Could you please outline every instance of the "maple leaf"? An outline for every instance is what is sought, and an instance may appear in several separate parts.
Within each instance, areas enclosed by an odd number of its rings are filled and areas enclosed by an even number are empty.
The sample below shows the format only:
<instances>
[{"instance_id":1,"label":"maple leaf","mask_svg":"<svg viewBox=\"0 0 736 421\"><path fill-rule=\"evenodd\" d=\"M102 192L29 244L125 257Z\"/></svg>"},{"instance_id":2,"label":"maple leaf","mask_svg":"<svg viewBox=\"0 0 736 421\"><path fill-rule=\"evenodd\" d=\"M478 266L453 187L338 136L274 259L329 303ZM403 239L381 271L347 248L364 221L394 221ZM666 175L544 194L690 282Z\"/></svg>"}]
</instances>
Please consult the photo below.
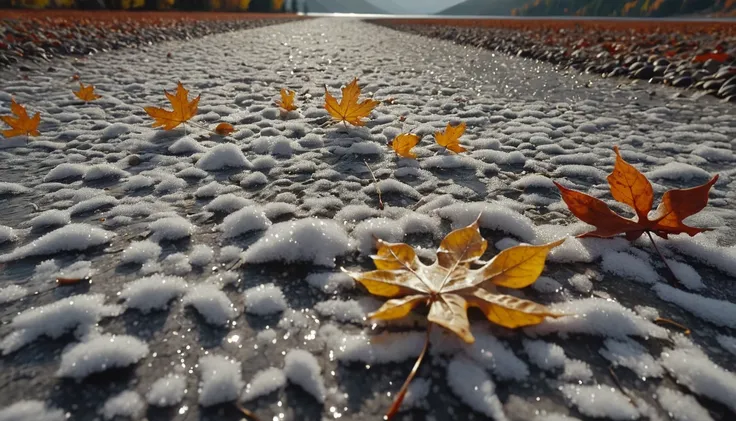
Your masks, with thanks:
<instances>
[{"instance_id":1,"label":"maple leaf","mask_svg":"<svg viewBox=\"0 0 736 421\"><path fill-rule=\"evenodd\" d=\"M13 115L5 116L0 116L0 120L12 128L10 129L2 131L4 137L8 138L21 135L32 136L39 136L40 133L37 129L40 123L40 113L38 112L31 118L29 116L25 107L19 104L12 98L10 108Z\"/></svg>"},{"instance_id":2,"label":"maple leaf","mask_svg":"<svg viewBox=\"0 0 736 421\"><path fill-rule=\"evenodd\" d=\"M235 131L235 129L233 125L229 123L225 122L223 122L218 124L215 128L215 132L219 135L224 136L226 136L230 134Z\"/></svg>"},{"instance_id":3,"label":"maple leaf","mask_svg":"<svg viewBox=\"0 0 736 421\"><path fill-rule=\"evenodd\" d=\"M459 138L462 136L466 129L466 123L463 122L457 126L453 126L449 123L444 131L439 131L434 134L434 138L439 145L453 152L458 153L464 152L467 150L459 144Z\"/></svg>"},{"instance_id":4,"label":"maple leaf","mask_svg":"<svg viewBox=\"0 0 736 421\"><path fill-rule=\"evenodd\" d=\"M411 158L416 159L417 155L411 149L418 144L420 140L419 136L415 134L409 133L404 133L396 136L391 143L391 146L398 156L406 158Z\"/></svg>"},{"instance_id":5,"label":"maple leaf","mask_svg":"<svg viewBox=\"0 0 736 421\"><path fill-rule=\"evenodd\" d=\"M429 307L428 320L453 332L469 344L475 341L470 329L467 313L468 307L479 307L489 321L508 328L514 328L541 323L547 317L562 317L537 303L497 292L496 287L523 288L532 284L542 272L547 254L553 248L561 244L565 239L542 245L522 245L506 249L477 269L470 268L486 251L487 242L480 234L478 220L470 225L451 232L442 241L436 253L437 259L433 264L428 266L421 262L413 248L405 243L389 243L381 240L377 241L377 254L372 257L377 270L361 273L345 271L374 295L391 298L380 308L369 315L372 319L389 320L405 317L418 305L424 304Z\"/></svg>"},{"instance_id":6,"label":"maple leaf","mask_svg":"<svg viewBox=\"0 0 736 421\"><path fill-rule=\"evenodd\" d=\"M95 100L102 97L95 93L95 89L94 85L90 85L84 86L80 81L79 85L80 85L79 91L73 91L74 95L83 101L87 102Z\"/></svg>"},{"instance_id":7,"label":"maple leaf","mask_svg":"<svg viewBox=\"0 0 736 421\"><path fill-rule=\"evenodd\" d=\"M278 106L287 112L293 111L297 109L296 105L294 103L295 93L297 92L283 88L280 91L281 101L276 101L276 105Z\"/></svg>"},{"instance_id":8,"label":"maple leaf","mask_svg":"<svg viewBox=\"0 0 736 421\"><path fill-rule=\"evenodd\" d=\"M710 229L691 227L682 223L684 219L699 212L707 205L709 190L718 179L716 174L708 183L688 189L673 189L665 192L658 207L650 217L654 197L652 185L644 175L621 157L618 147L615 145L616 160L613 172L607 177L613 198L633 209L636 215L631 218L626 218L614 212L601 200L581 192L569 189L555 182L562 195L564 201L572 213L581 220L597 228L593 231L583 234L578 237L610 237L624 233L627 239L633 241L645 233L653 233L665 239L671 234L687 233L691 236Z\"/></svg>"},{"instance_id":9,"label":"maple leaf","mask_svg":"<svg viewBox=\"0 0 736 421\"><path fill-rule=\"evenodd\" d=\"M145 111L155 120L152 127L161 127L165 130L171 130L195 116L197 112L200 96L198 96L190 102L188 98L189 91L184 88L181 82L178 82L176 93L172 94L167 91L163 92L170 102L173 110L169 111L162 108L154 107L144 107Z\"/></svg>"},{"instance_id":10,"label":"maple leaf","mask_svg":"<svg viewBox=\"0 0 736 421\"><path fill-rule=\"evenodd\" d=\"M342 89L342 97L339 103L328 91L325 85L325 108L336 121L349 123L355 126L364 126L363 118L367 118L371 112L380 102L372 99L366 99L361 102L359 100L361 89L358 85L358 79L356 78L348 85Z\"/></svg>"}]
</instances>

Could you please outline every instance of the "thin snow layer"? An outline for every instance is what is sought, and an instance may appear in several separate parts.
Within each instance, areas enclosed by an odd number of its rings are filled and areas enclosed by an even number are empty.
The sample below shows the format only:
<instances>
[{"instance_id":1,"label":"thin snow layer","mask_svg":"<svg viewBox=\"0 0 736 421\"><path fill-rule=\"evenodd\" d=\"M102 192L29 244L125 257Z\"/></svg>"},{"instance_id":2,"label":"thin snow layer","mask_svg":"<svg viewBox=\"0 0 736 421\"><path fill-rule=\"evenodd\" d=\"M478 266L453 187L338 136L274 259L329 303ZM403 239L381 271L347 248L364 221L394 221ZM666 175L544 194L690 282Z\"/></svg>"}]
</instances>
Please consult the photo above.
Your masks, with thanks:
<instances>
[{"instance_id":1,"label":"thin snow layer","mask_svg":"<svg viewBox=\"0 0 736 421\"><path fill-rule=\"evenodd\" d=\"M713 419L708 411L702 407L699 403L693 396L684 394L679 391L661 386L656 391L657 400L662 407L674 421L713 421Z\"/></svg>"},{"instance_id":2,"label":"thin snow layer","mask_svg":"<svg viewBox=\"0 0 736 421\"><path fill-rule=\"evenodd\" d=\"M319 314L325 317L331 317L336 320L343 323L348 322L360 324L366 320L368 312L361 301L351 300L341 300L334 299L315 304L313 308ZM370 309L371 310L377 309L375 307Z\"/></svg>"},{"instance_id":3,"label":"thin snow layer","mask_svg":"<svg viewBox=\"0 0 736 421\"><path fill-rule=\"evenodd\" d=\"M422 332L396 333L388 333L381 336L380 340L364 332L356 334L346 334L333 325L325 325L320 330L320 335L326 338L328 348L333 352L336 359L343 362L363 362L371 364L398 362L417 357L423 348L425 336Z\"/></svg>"},{"instance_id":4,"label":"thin snow layer","mask_svg":"<svg viewBox=\"0 0 736 421\"><path fill-rule=\"evenodd\" d=\"M289 382L299 386L314 397L318 402L323 403L326 398L326 390L323 379L321 375L321 368L318 361L310 352L304 350L296 349L288 352L284 359L284 374Z\"/></svg>"},{"instance_id":5,"label":"thin snow layer","mask_svg":"<svg viewBox=\"0 0 736 421\"><path fill-rule=\"evenodd\" d=\"M238 399L240 392L246 384L242 381L241 368L241 363L220 355L207 355L199 359L199 367L201 374L201 381L199 391L199 404L206 407Z\"/></svg>"},{"instance_id":6,"label":"thin snow layer","mask_svg":"<svg viewBox=\"0 0 736 421\"><path fill-rule=\"evenodd\" d=\"M42 212L27 222L27 225L31 227L32 229L37 230L49 227L57 227L69 224L71 221L71 216L70 211L66 210L51 209Z\"/></svg>"},{"instance_id":7,"label":"thin snow layer","mask_svg":"<svg viewBox=\"0 0 736 421\"><path fill-rule=\"evenodd\" d=\"M501 231L514 236L526 242L532 242L535 238L535 230L533 222L527 217L507 207L497 203L476 202L472 203L457 203L438 209L437 212L442 218L451 220L454 228L459 228L468 225L479 218L480 227Z\"/></svg>"},{"instance_id":8,"label":"thin snow layer","mask_svg":"<svg viewBox=\"0 0 736 421\"><path fill-rule=\"evenodd\" d=\"M343 228L335 221L310 218L284 222L271 226L261 238L244 252L243 259L246 263L260 263L276 261L291 263L301 262L330 267L335 267L335 257L346 253L352 249L348 237Z\"/></svg>"},{"instance_id":9,"label":"thin snow layer","mask_svg":"<svg viewBox=\"0 0 736 421\"><path fill-rule=\"evenodd\" d=\"M238 312L225 293L219 289L216 285L208 284L201 284L191 287L182 300L183 304L193 306L204 319L210 324L222 326L226 324L237 316Z\"/></svg>"},{"instance_id":10,"label":"thin snow layer","mask_svg":"<svg viewBox=\"0 0 736 421\"><path fill-rule=\"evenodd\" d=\"M108 243L115 235L115 234L93 226L79 223L65 226L53 231L26 245L17 248L8 254L0 255L0 263L3 263L32 256L50 255L65 251L81 251L93 247L102 245Z\"/></svg>"},{"instance_id":11,"label":"thin snow layer","mask_svg":"<svg viewBox=\"0 0 736 421\"><path fill-rule=\"evenodd\" d=\"M205 244L198 244L193 247L191 252L189 256L189 262L195 266L202 267L208 264L213 260L214 256L214 252L212 248Z\"/></svg>"},{"instance_id":12,"label":"thin snow layer","mask_svg":"<svg viewBox=\"0 0 736 421\"><path fill-rule=\"evenodd\" d=\"M700 318L718 326L736 328L736 304L726 301L709 298L696 294L690 293L677 289L665 284L659 284L654 286L654 290L661 299L673 303Z\"/></svg>"},{"instance_id":13,"label":"thin snow layer","mask_svg":"<svg viewBox=\"0 0 736 421\"><path fill-rule=\"evenodd\" d=\"M225 217L218 229L223 232L223 238L231 238L255 231L265 230L272 225L270 220L266 216L262 209L252 206L248 206L236 211Z\"/></svg>"},{"instance_id":14,"label":"thin snow layer","mask_svg":"<svg viewBox=\"0 0 736 421\"><path fill-rule=\"evenodd\" d=\"M7 226L1 225L0 226L0 244L5 244L3 243L15 241L19 238L18 237L13 228Z\"/></svg>"},{"instance_id":15,"label":"thin snow layer","mask_svg":"<svg viewBox=\"0 0 736 421\"><path fill-rule=\"evenodd\" d=\"M603 253L601 265L603 270L618 276L622 278L631 280L642 283L652 284L661 279L649 263L630 254L625 252L610 251Z\"/></svg>"},{"instance_id":16,"label":"thin snow layer","mask_svg":"<svg viewBox=\"0 0 736 421\"><path fill-rule=\"evenodd\" d=\"M244 291L245 311L250 314L261 315L267 315L280 313L286 310L288 306L282 290L273 283L263 284Z\"/></svg>"},{"instance_id":17,"label":"thin snow layer","mask_svg":"<svg viewBox=\"0 0 736 421\"><path fill-rule=\"evenodd\" d=\"M480 333L475 333L475 342L466 348L466 353L478 364L493 372L496 377L503 380L511 380L520 381L529 377L529 370L527 364L518 358L510 348L494 336L487 333L482 332Z\"/></svg>"},{"instance_id":18,"label":"thin snow layer","mask_svg":"<svg viewBox=\"0 0 736 421\"><path fill-rule=\"evenodd\" d=\"M502 405L498 397L495 393L495 385L484 369L467 358L459 357L454 357L447 366L447 381L450 388L459 399L476 411L485 415L496 421L504 421L507 419L503 411Z\"/></svg>"},{"instance_id":19,"label":"thin snow layer","mask_svg":"<svg viewBox=\"0 0 736 421\"><path fill-rule=\"evenodd\" d=\"M83 334L89 328L95 325L104 317L116 316L122 311L118 305L104 305L105 297L101 294L85 294L59 300L50 304L26 310L13 318L9 326L15 330L0 341L0 347L5 355L15 351L42 336L47 336L51 338L57 338L75 329Z\"/></svg>"},{"instance_id":20,"label":"thin snow layer","mask_svg":"<svg viewBox=\"0 0 736 421\"><path fill-rule=\"evenodd\" d=\"M139 310L145 314L153 310L162 310L167 308L169 302L173 299L184 294L187 289L187 285L183 278L176 276L166 276L159 274L155 274L148 277L141 278L125 285L124 289L119 296L126 300L125 304L127 308L134 308Z\"/></svg>"},{"instance_id":21,"label":"thin snow layer","mask_svg":"<svg viewBox=\"0 0 736 421\"><path fill-rule=\"evenodd\" d=\"M0 304L2 304L18 300L18 299L22 298L28 294L28 289L25 288L18 285L10 285L0 289Z\"/></svg>"},{"instance_id":22,"label":"thin snow layer","mask_svg":"<svg viewBox=\"0 0 736 421\"><path fill-rule=\"evenodd\" d=\"M549 307L554 311L571 315L555 319L549 318L539 325L527 329L531 332L545 334L556 333L560 334L575 333L583 333L620 339L624 339L629 336L665 338L667 334L667 330L644 319L615 301L596 298L587 298L555 304Z\"/></svg>"},{"instance_id":23,"label":"thin snow layer","mask_svg":"<svg viewBox=\"0 0 736 421\"><path fill-rule=\"evenodd\" d=\"M145 403L139 394L134 391L124 391L108 399L105 403L102 409L102 413L105 419L110 420L116 417L126 417L136 419L141 415L145 407Z\"/></svg>"},{"instance_id":24,"label":"thin snow layer","mask_svg":"<svg viewBox=\"0 0 736 421\"><path fill-rule=\"evenodd\" d=\"M246 158L242 151L234 144L229 143L218 145L206 152L197 162L196 167L208 171L222 170L228 168L250 168L251 164Z\"/></svg>"},{"instance_id":25,"label":"thin snow layer","mask_svg":"<svg viewBox=\"0 0 736 421\"><path fill-rule=\"evenodd\" d=\"M110 335L104 334L75 345L68 349L62 354L60 366L56 374L60 377L69 377L81 379L91 374L114 368L122 368L136 363L150 353L148 345L136 338L128 335Z\"/></svg>"},{"instance_id":26,"label":"thin snow layer","mask_svg":"<svg viewBox=\"0 0 736 421\"><path fill-rule=\"evenodd\" d=\"M121 264L143 264L151 260L156 261L159 257L162 250L161 246L154 242L147 240L131 242L122 253L121 260Z\"/></svg>"},{"instance_id":27,"label":"thin snow layer","mask_svg":"<svg viewBox=\"0 0 736 421\"><path fill-rule=\"evenodd\" d=\"M618 340L608 339L604 342L605 348L600 349L599 353L608 360L615 366L622 366L630 369L635 372L641 378L660 377L665 373L661 366L649 353L643 346L638 343L631 340L626 340L620 341Z\"/></svg>"},{"instance_id":28,"label":"thin snow layer","mask_svg":"<svg viewBox=\"0 0 736 421\"><path fill-rule=\"evenodd\" d=\"M352 289L355 285L355 281L348 275L342 272L332 273L334 272L322 272L318 273L313 273L307 276L305 280L311 286L327 294L333 294L341 290L345 290Z\"/></svg>"},{"instance_id":29,"label":"thin snow layer","mask_svg":"<svg viewBox=\"0 0 736 421\"><path fill-rule=\"evenodd\" d=\"M718 335L716 339L723 348L732 354L736 356L736 337L734 337L723 335Z\"/></svg>"},{"instance_id":30,"label":"thin snow layer","mask_svg":"<svg viewBox=\"0 0 736 421\"><path fill-rule=\"evenodd\" d=\"M613 387L604 385L583 386L579 385L564 385L560 387L562 393L571 404L575 405L582 414L592 417L599 418L606 418L616 420L634 420L639 418L640 413L627 397Z\"/></svg>"},{"instance_id":31,"label":"thin snow layer","mask_svg":"<svg viewBox=\"0 0 736 421\"><path fill-rule=\"evenodd\" d=\"M1 409L0 410L0 421L66 421L65 411L58 409L49 409L44 402L35 400L23 400Z\"/></svg>"},{"instance_id":32,"label":"thin snow layer","mask_svg":"<svg viewBox=\"0 0 736 421\"><path fill-rule=\"evenodd\" d=\"M736 413L736 378L735 374L716 365L701 351L694 348L686 348L682 349L665 350L660 357L661 363L669 373L679 384L684 386L696 394L704 396L721 403Z\"/></svg>"},{"instance_id":33,"label":"thin snow layer","mask_svg":"<svg viewBox=\"0 0 736 421\"><path fill-rule=\"evenodd\" d=\"M151 239L155 241L169 240L173 241L191 236L194 232L196 228L190 221L183 217L179 216L172 216L170 217L162 218L150 223L148 227L152 231Z\"/></svg>"},{"instance_id":34,"label":"thin snow layer","mask_svg":"<svg viewBox=\"0 0 736 421\"><path fill-rule=\"evenodd\" d=\"M523 344L524 345L524 349L533 364L542 369L547 371L560 368L563 368L567 359L563 348L556 344L547 342L540 340L525 340Z\"/></svg>"},{"instance_id":35,"label":"thin snow layer","mask_svg":"<svg viewBox=\"0 0 736 421\"><path fill-rule=\"evenodd\" d=\"M268 394L282 388L286 385L287 378L283 370L274 367L270 367L259 371L255 374L253 378L247 385L242 397L243 401L249 401Z\"/></svg>"},{"instance_id":36,"label":"thin snow layer","mask_svg":"<svg viewBox=\"0 0 736 421\"><path fill-rule=\"evenodd\" d=\"M702 278L692 266L675 260L667 259L668 264L674 273L680 284L691 290L699 291L705 289L706 285L702 282Z\"/></svg>"},{"instance_id":37,"label":"thin snow layer","mask_svg":"<svg viewBox=\"0 0 736 421\"><path fill-rule=\"evenodd\" d=\"M400 408L401 411L407 410L415 408L427 410L428 404L427 399L431 390L431 380L422 378L413 379L408 388L405 396Z\"/></svg>"},{"instance_id":38,"label":"thin snow layer","mask_svg":"<svg viewBox=\"0 0 736 421\"><path fill-rule=\"evenodd\" d=\"M176 374L170 374L156 380L151 386L146 396L147 401L151 406L166 407L176 405L184 398L187 390L186 377Z\"/></svg>"},{"instance_id":39,"label":"thin snow layer","mask_svg":"<svg viewBox=\"0 0 736 421\"><path fill-rule=\"evenodd\" d=\"M5 195L17 195L27 193L31 191L30 189L22 185L22 184L6 182L0 182L0 196Z\"/></svg>"}]
</instances>

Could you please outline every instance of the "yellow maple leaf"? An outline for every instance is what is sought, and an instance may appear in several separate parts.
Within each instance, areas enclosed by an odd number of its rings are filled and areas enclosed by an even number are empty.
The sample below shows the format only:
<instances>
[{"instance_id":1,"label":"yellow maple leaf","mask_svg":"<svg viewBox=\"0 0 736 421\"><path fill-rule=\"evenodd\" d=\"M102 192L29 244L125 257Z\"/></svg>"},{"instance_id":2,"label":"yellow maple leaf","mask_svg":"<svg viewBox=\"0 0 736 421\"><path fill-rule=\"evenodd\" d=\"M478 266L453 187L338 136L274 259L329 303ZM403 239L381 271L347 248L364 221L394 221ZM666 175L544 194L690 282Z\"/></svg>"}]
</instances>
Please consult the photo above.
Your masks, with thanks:
<instances>
[{"instance_id":1,"label":"yellow maple leaf","mask_svg":"<svg viewBox=\"0 0 736 421\"><path fill-rule=\"evenodd\" d=\"M79 82L80 87L78 91L73 91L74 95L81 100L86 102L93 101L102 97L95 93L95 89L94 85L88 85L86 86Z\"/></svg>"},{"instance_id":2,"label":"yellow maple leaf","mask_svg":"<svg viewBox=\"0 0 736 421\"><path fill-rule=\"evenodd\" d=\"M41 134L37 129L40 123L40 113L38 112L31 118L29 116L25 107L19 104L11 97L11 104L10 108L13 115L5 116L0 116L0 120L12 128L10 129L2 131L3 136L7 138L23 135L30 136L38 136Z\"/></svg>"},{"instance_id":3,"label":"yellow maple leaf","mask_svg":"<svg viewBox=\"0 0 736 421\"><path fill-rule=\"evenodd\" d=\"M294 103L295 93L297 92L283 88L280 91L281 101L276 101L276 105L288 112L293 111L297 109L296 105Z\"/></svg>"},{"instance_id":4,"label":"yellow maple leaf","mask_svg":"<svg viewBox=\"0 0 736 421\"><path fill-rule=\"evenodd\" d=\"M458 153L464 152L467 150L459 144L459 139L465 131L466 127L466 123L463 122L457 126L453 126L449 123L444 131L439 131L434 134L434 138L439 145L453 152Z\"/></svg>"},{"instance_id":5,"label":"yellow maple leaf","mask_svg":"<svg viewBox=\"0 0 736 421\"><path fill-rule=\"evenodd\" d=\"M362 89L358 86L358 79L356 78L348 85L342 89L342 97L339 103L328 91L325 85L325 108L336 121L349 123L355 126L364 126L363 118L367 118L371 112L380 102L372 99L366 99L359 103L359 97Z\"/></svg>"},{"instance_id":6,"label":"yellow maple leaf","mask_svg":"<svg viewBox=\"0 0 736 421\"><path fill-rule=\"evenodd\" d=\"M189 91L184 88L181 82L178 82L176 93L172 94L165 90L164 93L172 105L172 111L152 106L143 108L155 121L152 127L161 127L165 130L171 130L195 116L197 112L200 96L198 96L191 101L188 98Z\"/></svg>"},{"instance_id":7,"label":"yellow maple leaf","mask_svg":"<svg viewBox=\"0 0 736 421\"><path fill-rule=\"evenodd\" d=\"M377 270L360 273L345 271L374 295L390 298L382 307L368 316L373 319L390 320L404 317L420 304L429 306L428 320L453 332L469 344L474 342L466 312L469 307L479 307L489 321L508 328L514 328L541 323L547 317L558 317L562 316L536 303L498 292L496 287L523 288L534 283L543 270L547 254L553 248L563 243L565 239L542 245L521 245L505 249L490 261L475 269L470 267L486 252L487 242L480 234L478 220L468 226L454 231L444 238L436 253L437 259L430 267L420 261L413 247L403 243L389 243L378 239L377 254L372 257Z\"/></svg>"},{"instance_id":8,"label":"yellow maple leaf","mask_svg":"<svg viewBox=\"0 0 736 421\"><path fill-rule=\"evenodd\" d=\"M411 149L418 144L420 140L419 136L415 134L409 133L404 133L396 136L391 143L392 148L398 156L406 158L411 158L416 159L417 155Z\"/></svg>"}]
</instances>

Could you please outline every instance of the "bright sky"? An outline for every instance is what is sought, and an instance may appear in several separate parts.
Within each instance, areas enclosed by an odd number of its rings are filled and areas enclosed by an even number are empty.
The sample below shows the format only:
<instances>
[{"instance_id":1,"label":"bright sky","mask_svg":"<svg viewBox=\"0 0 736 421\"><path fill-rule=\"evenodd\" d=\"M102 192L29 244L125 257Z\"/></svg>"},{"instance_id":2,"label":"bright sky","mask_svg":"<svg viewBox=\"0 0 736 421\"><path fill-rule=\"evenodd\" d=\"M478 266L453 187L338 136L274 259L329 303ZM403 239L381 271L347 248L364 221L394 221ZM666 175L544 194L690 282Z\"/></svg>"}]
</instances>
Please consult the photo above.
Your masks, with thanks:
<instances>
[{"instance_id":1,"label":"bright sky","mask_svg":"<svg viewBox=\"0 0 736 421\"><path fill-rule=\"evenodd\" d=\"M395 12L398 7L410 13L421 14L430 13L434 13L461 2L464 0L368 0L372 3L390 12Z\"/></svg>"}]
</instances>

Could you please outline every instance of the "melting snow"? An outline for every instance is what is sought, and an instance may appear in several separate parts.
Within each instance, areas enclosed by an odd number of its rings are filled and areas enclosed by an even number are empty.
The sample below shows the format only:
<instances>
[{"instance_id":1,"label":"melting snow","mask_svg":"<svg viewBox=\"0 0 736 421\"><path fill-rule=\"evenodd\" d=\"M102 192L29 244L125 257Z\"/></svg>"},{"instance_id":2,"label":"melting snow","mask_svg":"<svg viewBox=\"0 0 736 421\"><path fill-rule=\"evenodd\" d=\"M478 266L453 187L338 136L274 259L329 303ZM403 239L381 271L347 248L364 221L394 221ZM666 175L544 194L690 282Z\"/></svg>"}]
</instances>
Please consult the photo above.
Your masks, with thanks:
<instances>
[{"instance_id":1,"label":"melting snow","mask_svg":"<svg viewBox=\"0 0 736 421\"><path fill-rule=\"evenodd\" d=\"M81 379L91 374L117 368L125 367L136 363L150 353L148 345L136 338L126 335L100 335L89 340L75 345L68 349L62 354L60 366L57 372L58 377L70 377Z\"/></svg>"},{"instance_id":2,"label":"melting snow","mask_svg":"<svg viewBox=\"0 0 736 421\"><path fill-rule=\"evenodd\" d=\"M241 376L241 365L240 363L221 355L207 355L199 359L199 367L201 374L201 381L199 391L199 404L206 407L238 399L240 392L245 385Z\"/></svg>"}]
</instances>

